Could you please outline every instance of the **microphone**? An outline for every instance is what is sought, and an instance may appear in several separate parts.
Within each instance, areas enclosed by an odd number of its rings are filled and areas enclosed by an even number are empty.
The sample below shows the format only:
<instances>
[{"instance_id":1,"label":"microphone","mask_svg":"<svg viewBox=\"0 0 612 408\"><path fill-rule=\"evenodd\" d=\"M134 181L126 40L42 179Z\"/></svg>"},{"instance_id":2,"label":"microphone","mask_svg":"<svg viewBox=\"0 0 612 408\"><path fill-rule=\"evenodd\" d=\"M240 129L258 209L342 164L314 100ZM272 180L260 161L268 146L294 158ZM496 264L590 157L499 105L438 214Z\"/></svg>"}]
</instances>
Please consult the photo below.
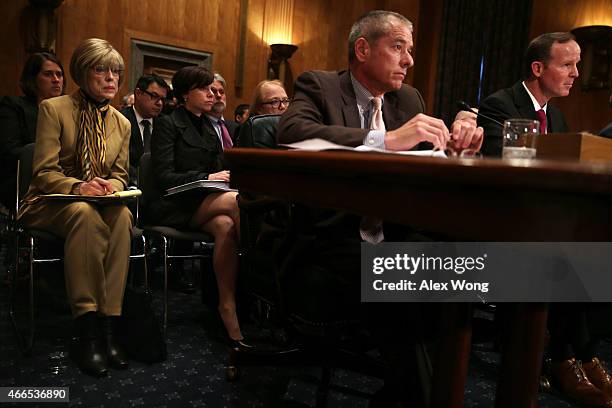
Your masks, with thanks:
<instances>
[{"instance_id":1,"label":"microphone","mask_svg":"<svg viewBox=\"0 0 612 408\"><path fill-rule=\"evenodd\" d=\"M503 128L504 124L497 120L493 118L476 111L471 108L469 104L464 101L457 101L457 106L460 110L467 111L473 113L478 116L482 117L499 125Z\"/></svg>"}]
</instances>

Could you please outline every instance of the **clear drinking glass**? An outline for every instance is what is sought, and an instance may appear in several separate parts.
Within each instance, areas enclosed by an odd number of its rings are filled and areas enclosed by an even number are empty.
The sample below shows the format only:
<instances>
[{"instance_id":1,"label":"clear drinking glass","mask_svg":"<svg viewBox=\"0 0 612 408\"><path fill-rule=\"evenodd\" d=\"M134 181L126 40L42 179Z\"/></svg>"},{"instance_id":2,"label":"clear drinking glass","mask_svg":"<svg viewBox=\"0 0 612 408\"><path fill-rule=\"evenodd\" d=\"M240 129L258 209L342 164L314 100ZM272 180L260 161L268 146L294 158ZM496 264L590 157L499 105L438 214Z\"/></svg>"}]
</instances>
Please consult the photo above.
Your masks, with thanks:
<instances>
[{"instance_id":1,"label":"clear drinking glass","mask_svg":"<svg viewBox=\"0 0 612 408\"><path fill-rule=\"evenodd\" d=\"M539 120L517 119L509 119L504 122L504 126L502 134L503 142L502 157L505 159L532 159L536 157L536 138L539 133Z\"/></svg>"}]
</instances>

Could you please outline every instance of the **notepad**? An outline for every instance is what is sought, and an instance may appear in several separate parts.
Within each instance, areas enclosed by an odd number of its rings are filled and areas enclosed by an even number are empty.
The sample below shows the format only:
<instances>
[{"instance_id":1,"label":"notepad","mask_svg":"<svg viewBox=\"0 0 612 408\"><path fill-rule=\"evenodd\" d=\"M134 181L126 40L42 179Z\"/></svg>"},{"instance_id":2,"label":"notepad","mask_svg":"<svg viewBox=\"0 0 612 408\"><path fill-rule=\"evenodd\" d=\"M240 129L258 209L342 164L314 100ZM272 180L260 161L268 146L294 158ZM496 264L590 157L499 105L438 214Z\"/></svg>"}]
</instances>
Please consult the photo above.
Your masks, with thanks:
<instances>
[{"instance_id":1,"label":"notepad","mask_svg":"<svg viewBox=\"0 0 612 408\"><path fill-rule=\"evenodd\" d=\"M119 191L111 194L100 196L77 195L71 194L48 194L36 196L32 201L43 200L56 200L79 201L83 201L101 203L121 202L127 200L134 199L142 195L142 191L138 189L133 190Z\"/></svg>"},{"instance_id":2,"label":"notepad","mask_svg":"<svg viewBox=\"0 0 612 408\"><path fill-rule=\"evenodd\" d=\"M227 192L238 191L231 188L229 182L210 180L198 180L196 181L173 187L167 190L166 196L169 196L185 192L197 190L206 190Z\"/></svg>"}]
</instances>

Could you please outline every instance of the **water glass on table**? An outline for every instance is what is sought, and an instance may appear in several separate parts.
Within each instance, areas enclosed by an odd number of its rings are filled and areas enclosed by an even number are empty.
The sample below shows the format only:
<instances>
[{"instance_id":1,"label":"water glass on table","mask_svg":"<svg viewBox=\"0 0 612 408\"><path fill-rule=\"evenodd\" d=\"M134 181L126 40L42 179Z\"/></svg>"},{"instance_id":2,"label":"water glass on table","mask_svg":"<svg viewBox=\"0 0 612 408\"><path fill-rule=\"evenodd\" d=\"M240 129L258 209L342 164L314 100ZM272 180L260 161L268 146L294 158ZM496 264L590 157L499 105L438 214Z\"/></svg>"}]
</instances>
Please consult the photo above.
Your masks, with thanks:
<instances>
[{"instance_id":1,"label":"water glass on table","mask_svg":"<svg viewBox=\"0 0 612 408\"><path fill-rule=\"evenodd\" d=\"M532 159L536 157L536 139L539 133L539 120L517 119L509 119L504 122L504 127L502 133L503 141L502 158L507 159Z\"/></svg>"}]
</instances>

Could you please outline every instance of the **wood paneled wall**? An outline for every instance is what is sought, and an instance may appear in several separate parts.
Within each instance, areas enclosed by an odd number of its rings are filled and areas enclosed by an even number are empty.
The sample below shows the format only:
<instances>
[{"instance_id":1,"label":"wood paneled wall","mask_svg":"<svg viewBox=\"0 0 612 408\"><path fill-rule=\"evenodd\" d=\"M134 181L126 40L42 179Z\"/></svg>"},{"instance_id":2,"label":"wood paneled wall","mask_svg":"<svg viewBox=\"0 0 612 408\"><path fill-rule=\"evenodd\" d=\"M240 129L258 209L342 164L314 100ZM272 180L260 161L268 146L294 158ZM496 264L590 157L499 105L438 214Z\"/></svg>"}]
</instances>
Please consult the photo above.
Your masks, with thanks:
<instances>
[{"instance_id":1,"label":"wood paneled wall","mask_svg":"<svg viewBox=\"0 0 612 408\"><path fill-rule=\"evenodd\" d=\"M612 25L612 0L534 0L530 39L547 32L568 31L574 28L589 25ZM562 110L571 131L579 131L586 130L596 134L607 124L612 121L612 110L608 102L612 89L583 92L577 79L568 97L556 98L551 102Z\"/></svg>"},{"instance_id":2,"label":"wood paneled wall","mask_svg":"<svg viewBox=\"0 0 612 408\"><path fill-rule=\"evenodd\" d=\"M82 39L92 37L106 38L122 53L129 71L130 39L134 38L213 53L213 68L222 73L228 83L228 112L232 112L237 103L250 103L252 90L258 82L266 77L269 46L263 40L264 32L269 32L268 22L278 20L265 13L275 9L265 4L276 0L249 0L244 64L243 87L235 89L236 65L239 49L240 19L240 0L176 0L170 1L148 0L65 0L58 10L57 53L67 69L72 51ZM400 12L416 23L420 0L363 0L332 2L325 0L294 0L292 32L289 36L299 48L289 61L294 78L307 69L340 69L346 67L347 55L346 44L350 26L357 17L368 10L385 8ZM8 57L0 62L0 72L7 81L0 82L0 94L19 94L17 83L21 67L26 57L23 41L18 40L21 14L27 5L27 0L14 0L0 5L6 20L0 28L0 36L14 40L0 43L0 52ZM122 96L130 91L126 80L117 96ZM69 79L67 91L71 92L77 87Z\"/></svg>"},{"instance_id":3,"label":"wood paneled wall","mask_svg":"<svg viewBox=\"0 0 612 408\"><path fill-rule=\"evenodd\" d=\"M275 8L268 3L277 0L247 0L248 11L244 65L243 88L234 87L239 46L241 0L65 0L58 10L57 53L67 67L72 50L81 39L95 36L108 39L122 54L129 65L130 39L135 38L213 53L213 67L224 75L228 83L228 112L232 112L237 103L250 102L252 90L258 82L266 77L267 61L270 51L263 38L267 22L275 20L265 12ZM434 99L440 20L443 0L360 0L331 2L327 0L293 0L292 42L300 47L289 61L294 78L307 69L341 69L346 67L347 56L346 43L351 24L361 13L375 9L386 9L399 12L415 23L415 68L410 71L407 81L421 90L431 112ZM565 31L584 24L612 24L612 4L610 0L534 0L531 37L550 31ZM0 95L20 93L17 84L21 67L26 57L23 38L23 13L28 0L1 1L0 7L3 23L0 27L0 53L3 57L0 61ZM563 111L572 130L588 130L596 132L612 119L612 110L607 104L610 90L583 93L577 84L567 98L558 98L555 102ZM119 97L129 92L127 82L120 90ZM75 90L75 85L69 80L68 91Z\"/></svg>"}]
</instances>

